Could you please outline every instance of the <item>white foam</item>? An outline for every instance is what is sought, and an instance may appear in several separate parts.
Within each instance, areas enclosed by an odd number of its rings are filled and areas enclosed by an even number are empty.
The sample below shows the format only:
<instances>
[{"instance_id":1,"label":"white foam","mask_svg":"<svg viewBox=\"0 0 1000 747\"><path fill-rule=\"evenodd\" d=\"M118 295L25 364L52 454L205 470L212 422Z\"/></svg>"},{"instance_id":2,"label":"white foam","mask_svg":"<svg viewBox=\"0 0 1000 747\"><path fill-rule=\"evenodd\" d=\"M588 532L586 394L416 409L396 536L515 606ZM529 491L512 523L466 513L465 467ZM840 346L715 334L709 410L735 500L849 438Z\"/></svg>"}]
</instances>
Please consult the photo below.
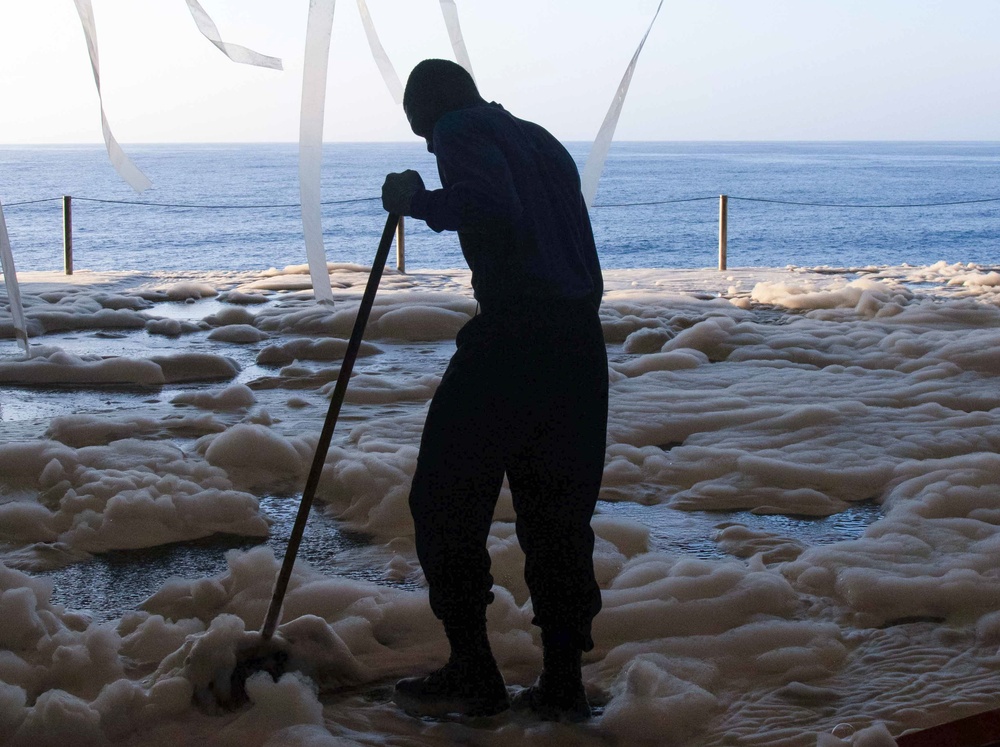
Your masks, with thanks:
<instances>
[{"instance_id":1,"label":"white foam","mask_svg":"<svg viewBox=\"0 0 1000 747\"><path fill-rule=\"evenodd\" d=\"M242 344L255 343L268 339L269 335L248 324L231 324L214 330L207 336L209 340Z\"/></svg>"},{"instance_id":2,"label":"white foam","mask_svg":"<svg viewBox=\"0 0 1000 747\"><path fill-rule=\"evenodd\" d=\"M255 395L246 385L237 384L216 392L193 392L180 394L172 398L171 402L178 404L189 404L200 408L212 410L233 410L247 408L255 404L257 400Z\"/></svg>"},{"instance_id":3,"label":"white foam","mask_svg":"<svg viewBox=\"0 0 1000 747\"><path fill-rule=\"evenodd\" d=\"M407 503L424 418L451 336L476 310L464 272L386 273L365 343L316 497L320 508L373 542L335 560L366 567L366 582L295 564L278 636L298 674L249 681L250 705L236 714L205 715L227 678L239 646L252 643L268 605L278 562L266 547L227 555L227 571L211 578L172 578L137 610L103 626L51 602L51 583L0 565L0 741L21 746L55 739L65 743L319 745L383 742L508 744L637 743L811 747L887 747L899 733L1000 706L994 682L1000 667L1000 533L996 497L1000 491L1000 283L992 269L940 263L925 268L871 268L860 276L790 270L610 271L601 316L612 362L609 445L601 497L685 515L667 528L608 512L595 516L595 568L605 596L583 672L593 697L608 701L602 716L585 726L540 725L514 713L485 728L412 720L384 701L359 694L318 699L315 688L360 687L429 670L446 660L447 644L421 590ZM315 304L303 267L168 285L154 277L101 277L100 285L49 277L22 285L32 334L89 329L108 335L93 355L36 343L34 363L0 357L0 380L20 385L87 384L169 387L127 412L64 409L18 420L25 392L0 413L19 435L0 444L0 528L7 562L42 570L115 548L145 547L223 532L262 536L269 530L256 496L299 492L319 434L323 400L340 370L312 362L341 360L369 268L331 264L335 305ZM527 686L537 675L541 657L508 490L503 488L488 541L497 598L488 611L491 642L508 683ZM796 531L806 516L837 518L864 501L874 522L853 537ZM663 549L671 527L697 532L706 558ZM219 349L234 342L239 360L284 367L273 376L248 375ZM159 335L153 354L138 355L118 334ZM156 304L191 301L158 320ZM216 294L258 312L201 301ZM747 511L713 519L706 511ZM10 325L0 306L0 335Z\"/></svg>"}]
</instances>

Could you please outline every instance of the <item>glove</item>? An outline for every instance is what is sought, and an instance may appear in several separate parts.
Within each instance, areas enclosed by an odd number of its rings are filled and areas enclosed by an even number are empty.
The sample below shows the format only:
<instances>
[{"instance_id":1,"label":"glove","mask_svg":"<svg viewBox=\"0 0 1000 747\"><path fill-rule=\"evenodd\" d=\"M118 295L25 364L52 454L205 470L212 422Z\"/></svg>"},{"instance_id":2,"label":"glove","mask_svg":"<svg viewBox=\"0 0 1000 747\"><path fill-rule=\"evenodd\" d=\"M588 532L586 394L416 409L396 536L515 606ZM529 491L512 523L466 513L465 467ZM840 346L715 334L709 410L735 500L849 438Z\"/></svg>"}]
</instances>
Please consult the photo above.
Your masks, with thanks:
<instances>
[{"instance_id":1,"label":"glove","mask_svg":"<svg viewBox=\"0 0 1000 747\"><path fill-rule=\"evenodd\" d=\"M399 215L410 216L410 208L413 195L424 188L424 184L418 172L411 170L407 170L401 173L391 173L386 176L382 189L382 205L387 212Z\"/></svg>"}]
</instances>

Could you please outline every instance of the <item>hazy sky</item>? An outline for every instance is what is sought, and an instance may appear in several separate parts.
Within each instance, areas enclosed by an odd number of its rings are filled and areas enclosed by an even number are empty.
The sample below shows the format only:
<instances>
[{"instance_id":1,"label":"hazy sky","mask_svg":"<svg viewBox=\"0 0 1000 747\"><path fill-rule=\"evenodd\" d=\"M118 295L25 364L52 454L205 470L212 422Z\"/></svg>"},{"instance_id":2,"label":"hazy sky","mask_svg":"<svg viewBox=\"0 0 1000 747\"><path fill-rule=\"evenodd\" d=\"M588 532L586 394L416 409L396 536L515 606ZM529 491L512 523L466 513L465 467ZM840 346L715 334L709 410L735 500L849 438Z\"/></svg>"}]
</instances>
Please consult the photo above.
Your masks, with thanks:
<instances>
[{"instance_id":1,"label":"hazy sky","mask_svg":"<svg viewBox=\"0 0 1000 747\"><path fill-rule=\"evenodd\" d=\"M829 139L1000 140L1000 0L666 0L639 63L616 135L619 140L824 140ZM94 0L106 111L120 143L296 141L308 0L200 0L226 40L284 60L284 72L233 64L198 32L184 0ZM564 140L593 140L628 62L655 11L657 0L457 0L463 30L481 92L520 116L540 122ZM80 23L72 0L0 1L0 144L102 142L98 101ZM329 141L412 140L401 110L393 104L369 52L355 1L338 0L328 82L325 139ZM424 57L452 57L438 0L367 0L382 42L401 78Z\"/></svg>"}]
</instances>

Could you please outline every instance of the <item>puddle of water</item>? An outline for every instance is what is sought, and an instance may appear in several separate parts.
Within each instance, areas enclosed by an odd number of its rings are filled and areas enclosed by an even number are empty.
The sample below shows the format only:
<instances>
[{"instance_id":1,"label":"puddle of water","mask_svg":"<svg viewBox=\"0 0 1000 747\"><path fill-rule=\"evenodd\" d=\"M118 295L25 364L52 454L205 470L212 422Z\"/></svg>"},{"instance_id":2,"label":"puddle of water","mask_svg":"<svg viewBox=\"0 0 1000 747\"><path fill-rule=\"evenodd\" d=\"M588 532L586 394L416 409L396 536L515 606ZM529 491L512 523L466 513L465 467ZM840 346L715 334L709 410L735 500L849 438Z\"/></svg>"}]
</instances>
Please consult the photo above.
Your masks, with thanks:
<instances>
[{"instance_id":1,"label":"puddle of water","mask_svg":"<svg viewBox=\"0 0 1000 747\"><path fill-rule=\"evenodd\" d=\"M32 573L54 581L52 601L72 609L90 613L97 623L119 619L125 612L136 609L170 578L194 579L220 574L226 570L225 553L230 550L247 550L263 544L269 546L279 560L284 557L299 503L298 498L278 498L269 496L260 499L263 512L274 522L267 539L220 535L198 540L141 549L112 551L59 569ZM323 514L321 510L312 510L297 557L324 574L406 588L416 588L411 584L389 582L385 578L381 568L389 558L365 536L343 530L335 520Z\"/></svg>"},{"instance_id":2,"label":"puddle of water","mask_svg":"<svg viewBox=\"0 0 1000 747\"><path fill-rule=\"evenodd\" d=\"M232 308L231 306L212 297L189 302L185 301L171 301L155 303L153 308L143 310L152 317L169 318L184 321L197 322L226 308Z\"/></svg>"},{"instance_id":3,"label":"puddle of water","mask_svg":"<svg viewBox=\"0 0 1000 747\"><path fill-rule=\"evenodd\" d=\"M720 550L714 540L719 523L736 523L744 525L753 530L798 540L808 545L822 545L859 538L867 527L883 516L880 506L872 501L864 501L852 505L840 513L826 517L797 517L781 515L759 515L746 511L701 512L680 511L665 505L645 505L627 502L599 502L597 513L631 519L646 526L650 531L650 550L687 554L706 559L722 559L733 557Z\"/></svg>"}]
</instances>

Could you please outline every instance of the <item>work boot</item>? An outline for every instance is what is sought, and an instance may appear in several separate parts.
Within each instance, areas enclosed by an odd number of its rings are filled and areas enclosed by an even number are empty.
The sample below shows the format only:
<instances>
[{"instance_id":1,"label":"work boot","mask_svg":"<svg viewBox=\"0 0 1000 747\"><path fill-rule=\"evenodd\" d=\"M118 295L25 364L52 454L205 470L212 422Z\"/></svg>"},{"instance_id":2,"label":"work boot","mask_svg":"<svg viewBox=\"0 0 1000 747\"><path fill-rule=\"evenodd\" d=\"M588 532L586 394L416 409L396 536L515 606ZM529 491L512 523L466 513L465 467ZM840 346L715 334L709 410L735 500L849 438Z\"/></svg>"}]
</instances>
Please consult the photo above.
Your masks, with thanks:
<instances>
[{"instance_id":1,"label":"work boot","mask_svg":"<svg viewBox=\"0 0 1000 747\"><path fill-rule=\"evenodd\" d=\"M579 722L589 719L592 714L583 684L581 668L582 652L576 646L564 642L554 643L548 642L543 649L543 670L537 682L514 696L513 707L520 709L529 709L544 721Z\"/></svg>"},{"instance_id":2,"label":"work boot","mask_svg":"<svg viewBox=\"0 0 1000 747\"><path fill-rule=\"evenodd\" d=\"M396 684L393 699L396 704L405 711L423 716L440 717L450 714L473 716L490 716L509 709L510 703L503 678L489 647L484 624L471 629L445 627L451 646L451 655L447 664L427 676L402 679Z\"/></svg>"}]
</instances>

